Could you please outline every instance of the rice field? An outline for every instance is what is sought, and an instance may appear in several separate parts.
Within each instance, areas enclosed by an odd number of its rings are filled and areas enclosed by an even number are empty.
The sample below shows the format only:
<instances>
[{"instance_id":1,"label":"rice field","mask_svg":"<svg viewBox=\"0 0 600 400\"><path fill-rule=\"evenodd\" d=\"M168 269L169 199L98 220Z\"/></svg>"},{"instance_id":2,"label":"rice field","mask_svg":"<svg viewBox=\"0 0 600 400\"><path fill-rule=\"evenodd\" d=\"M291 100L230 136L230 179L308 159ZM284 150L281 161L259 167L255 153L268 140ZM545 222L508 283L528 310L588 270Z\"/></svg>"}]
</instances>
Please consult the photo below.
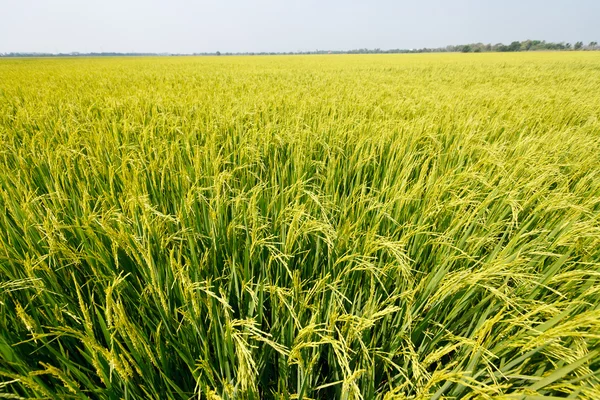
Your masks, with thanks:
<instances>
[{"instance_id":1,"label":"rice field","mask_svg":"<svg viewBox=\"0 0 600 400\"><path fill-rule=\"evenodd\" d=\"M487 399L600 398L600 52L565 52L557 53L321 56L22 59L0 59L0 399Z\"/></svg>"}]
</instances>

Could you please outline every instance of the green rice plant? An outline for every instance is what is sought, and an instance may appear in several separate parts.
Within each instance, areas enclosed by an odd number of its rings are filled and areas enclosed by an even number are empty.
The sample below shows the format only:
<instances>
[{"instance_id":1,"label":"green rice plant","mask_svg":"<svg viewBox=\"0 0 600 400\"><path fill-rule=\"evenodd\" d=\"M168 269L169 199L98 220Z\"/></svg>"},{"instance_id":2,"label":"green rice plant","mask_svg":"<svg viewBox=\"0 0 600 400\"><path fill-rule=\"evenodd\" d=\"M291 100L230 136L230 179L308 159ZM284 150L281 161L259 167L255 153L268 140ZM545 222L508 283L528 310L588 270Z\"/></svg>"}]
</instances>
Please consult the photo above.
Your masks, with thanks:
<instances>
[{"instance_id":1,"label":"green rice plant","mask_svg":"<svg viewBox=\"0 0 600 400\"><path fill-rule=\"evenodd\" d=\"M600 398L600 97L600 55L591 52L574 53L233 57L24 59L0 59L0 398L103 399L483 399Z\"/></svg>"}]
</instances>

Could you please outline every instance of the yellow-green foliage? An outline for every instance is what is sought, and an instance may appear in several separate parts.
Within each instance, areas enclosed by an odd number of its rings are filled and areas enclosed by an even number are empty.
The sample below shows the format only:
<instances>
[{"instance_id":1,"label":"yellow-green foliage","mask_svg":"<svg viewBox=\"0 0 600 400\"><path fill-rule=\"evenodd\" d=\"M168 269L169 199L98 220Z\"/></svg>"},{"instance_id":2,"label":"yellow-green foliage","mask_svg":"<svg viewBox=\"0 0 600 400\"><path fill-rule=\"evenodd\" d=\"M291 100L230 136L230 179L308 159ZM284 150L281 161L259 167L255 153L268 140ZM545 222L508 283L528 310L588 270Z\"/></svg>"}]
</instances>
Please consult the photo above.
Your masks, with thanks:
<instances>
[{"instance_id":1,"label":"yellow-green foliage","mask_svg":"<svg viewBox=\"0 0 600 400\"><path fill-rule=\"evenodd\" d=\"M547 396L599 399L600 392L600 53L575 53L173 58L33 59L0 60L0 398L206 399L419 399L486 398L535 399Z\"/></svg>"}]
</instances>

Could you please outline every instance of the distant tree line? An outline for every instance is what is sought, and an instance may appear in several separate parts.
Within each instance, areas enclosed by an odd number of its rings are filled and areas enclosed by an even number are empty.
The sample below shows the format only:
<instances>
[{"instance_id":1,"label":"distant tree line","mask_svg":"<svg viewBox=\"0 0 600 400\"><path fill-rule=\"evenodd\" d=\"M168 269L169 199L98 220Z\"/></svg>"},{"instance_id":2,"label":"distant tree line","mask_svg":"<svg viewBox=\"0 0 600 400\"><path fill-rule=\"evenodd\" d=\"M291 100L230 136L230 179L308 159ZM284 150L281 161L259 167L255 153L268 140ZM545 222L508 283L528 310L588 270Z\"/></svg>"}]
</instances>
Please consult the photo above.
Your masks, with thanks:
<instances>
[{"instance_id":1,"label":"distant tree line","mask_svg":"<svg viewBox=\"0 0 600 400\"><path fill-rule=\"evenodd\" d=\"M383 50L379 48L373 49L364 48L349 50L322 50L291 52L258 52L236 53L227 52L225 53L218 52L214 53L194 53L194 55L270 55L319 54L375 54L418 53L465 52L463 53L499 52L541 51L595 50L600 50L599 42L593 41L586 45L580 41L574 44L562 42L557 43L540 40L526 40L524 41L515 41L507 45L501 43L493 44L475 43L460 45L452 45L444 47L434 48L404 49L391 49Z\"/></svg>"},{"instance_id":2,"label":"distant tree line","mask_svg":"<svg viewBox=\"0 0 600 400\"><path fill-rule=\"evenodd\" d=\"M445 51L454 52L508 52L531 51L556 51L579 50L599 50L598 42L593 41L586 45L583 42L579 41L573 44L562 42L557 43L553 42L548 42L541 40L527 40L523 41L514 41L508 45L502 43L494 44L475 43L455 46L447 46Z\"/></svg>"},{"instance_id":3,"label":"distant tree line","mask_svg":"<svg viewBox=\"0 0 600 400\"><path fill-rule=\"evenodd\" d=\"M187 54L173 53L123 53L113 52L91 53L28 53L22 52L0 53L0 57L103 57L126 56L187 56L191 55L200 56L245 55L287 55L330 54L389 54L422 53L458 52L469 53L496 52L552 51L593 50L600 50L599 42L593 41L587 44L580 41L573 44L562 42L548 42L541 40L526 40L522 41L514 41L507 45L501 43L493 44L475 43L459 45L450 45L445 47L433 48L405 49L369 49L365 48L350 50L322 50L287 52L222 52L218 51Z\"/></svg>"}]
</instances>

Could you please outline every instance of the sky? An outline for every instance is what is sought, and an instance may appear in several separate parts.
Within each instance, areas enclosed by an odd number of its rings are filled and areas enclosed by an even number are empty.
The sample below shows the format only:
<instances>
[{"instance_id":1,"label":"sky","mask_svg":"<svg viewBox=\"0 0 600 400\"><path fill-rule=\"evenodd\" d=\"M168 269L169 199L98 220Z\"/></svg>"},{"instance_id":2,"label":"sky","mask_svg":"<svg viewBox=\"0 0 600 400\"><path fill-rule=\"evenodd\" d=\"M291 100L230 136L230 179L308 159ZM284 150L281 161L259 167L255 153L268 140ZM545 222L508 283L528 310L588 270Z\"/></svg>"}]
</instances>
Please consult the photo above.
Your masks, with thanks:
<instances>
[{"instance_id":1,"label":"sky","mask_svg":"<svg viewBox=\"0 0 600 400\"><path fill-rule=\"evenodd\" d=\"M181 53L210 52L276 52L320 50L345 50L362 48L407 49L479 42L488 43L509 43L515 40L535 39L560 42L600 41L600 0L300 0L258 0L252 1L232 0L0 0L0 53L17 52L158 52Z\"/></svg>"}]
</instances>

